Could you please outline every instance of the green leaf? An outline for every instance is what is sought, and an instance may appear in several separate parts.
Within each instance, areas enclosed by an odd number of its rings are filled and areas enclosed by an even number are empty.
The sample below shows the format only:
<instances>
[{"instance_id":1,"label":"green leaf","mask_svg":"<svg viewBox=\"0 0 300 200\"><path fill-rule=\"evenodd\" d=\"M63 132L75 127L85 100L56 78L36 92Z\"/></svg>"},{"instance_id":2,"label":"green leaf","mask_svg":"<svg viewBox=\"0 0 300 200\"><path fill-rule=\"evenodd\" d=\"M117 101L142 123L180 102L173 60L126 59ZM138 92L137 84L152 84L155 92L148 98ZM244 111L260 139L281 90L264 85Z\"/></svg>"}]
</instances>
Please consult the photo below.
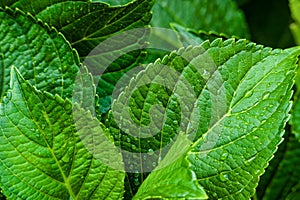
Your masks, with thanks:
<instances>
[{"instance_id":1,"label":"green leaf","mask_svg":"<svg viewBox=\"0 0 300 200\"><path fill-rule=\"evenodd\" d=\"M115 85L122 76L130 69L140 63L145 56L145 52L141 51L144 44L139 42L139 38L143 37L144 32L138 31L138 35L128 35L122 38L111 38L116 35L127 30L144 27L150 21L151 15L150 11L152 7L152 0L137 0L123 6L111 7L105 3L84 1L77 0L73 1L62 0L48 1L14 0L5 1L0 2L0 6L9 6L14 8L18 8L35 16L44 22L54 27L62 33L71 44L78 52L81 59L90 70L94 76L102 75L101 79L95 77L99 83L97 89L97 93L99 96L98 104L107 106L100 107L100 112L105 113L109 110L111 102L111 95ZM97 47L99 44L109 38L111 42L106 46ZM125 50L131 47L137 51L129 52ZM87 56L91 53L93 56Z\"/></svg>"},{"instance_id":2,"label":"green leaf","mask_svg":"<svg viewBox=\"0 0 300 200\"><path fill-rule=\"evenodd\" d=\"M26 80L28 80L39 89L47 91L54 94L58 94L63 97L70 97L73 89L73 84L79 67L79 59L77 54L63 36L54 29L47 26L36 20L30 15L26 15L19 11L13 11L9 9L4 10L0 8L0 81L0 100L8 89L10 80L10 70L13 65L17 67Z\"/></svg>"},{"instance_id":3,"label":"green leaf","mask_svg":"<svg viewBox=\"0 0 300 200\"><path fill-rule=\"evenodd\" d=\"M237 6L234 1L228 0L215 0L211 1L205 0L192 0L188 1L174 0L157 0L153 8L153 16L151 21L151 25L155 27L162 27L169 28L170 23L176 23L184 27L189 28L196 30L213 31L230 35L234 35L243 38L249 37L246 22L242 12L238 10Z\"/></svg>"},{"instance_id":4,"label":"green leaf","mask_svg":"<svg viewBox=\"0 0 300 200\"><path fill-rule=\"evenodd\" d=\"M18 8L33 15L52 26L64 34L67 39L78 52L81 57L85 57L101 42L113 35L121 31L139 27L142 27L147 24L151 17L150 11L151 7L151 0L137 0L125 6L117 7L110 7L104 3L94 3L87 1L82 1L78 0L74 1L61 0L49 1L14 0L5 0L0 3L0 6L8 6L14 8Z\"/></svg>"},{"instance_id":5,"label":"green leaf","mask_svg":"<svg viewBox=\"0 0 300 200\"><path fill-rule=\"evenodd\" d=\"M299 48L293 48L284 51L278 50L271 51L268 49L255 50L249 55L243 53L236 55L219 70L223 77L226 94L230 93L232 96L226 99L229 104L226 114L222 116L193 144L192 149L188 154L188 159L191 163L192 167L196 174L200 185L204 187L209 197L241 199L247 199L253 195L259 179L282 139L283 129L288 119L288 112L291 106L290 99L292 94L291 89L296 67L297 58L299 54ZM215 145L211 148L207 148L209 142L213 137L217 137ZM231 67L238 71L237 76L232 75ZM261 57L267 50L268 56L264 58ZM259 60L257 60L256 53L260 52ZM252 61L248 60L244 56L249 56Z\"/></svg>"},{"instance_id":6,"label":"green leaf","mask_svg":"<svg viewBox=\"0 0 300 200\"><path fill-rule=\"evenodd\" d=\"M198 184L195 173L189 169L188 165L187 160L184 159L184 154L186 149L181 147L187 147L190 143L189 139L184 135L179 135L176 141L162 162L160 163L159 168L152 172L144 182L133 199L165 198L172 199L206 199L208 198L205 192L202 187Z\"/></svg>"},{"instance_id":7,"label":"green leaf","mask_svg":"<svg viewBox=\"0 0 300 200\"><path fill-rule=\"evenodd\" d=\"M183 48L141 70L119 97L113 104L111 114L107 124L115 140L115 143L123 149L123 156L126 170L134 174L127 173L130 186L128 197L134 194L139 184L134 181L138 175L138 182L143 182L148 172L152 171L164 157L176 139L179 132L187 134L192 142L186 154L190 169L195 172L199 184L203 187L209 198L249 199L253 194L259 178L270 160L282 138L283 128L288 118L288 112L290 108L291 89L295 74L297 58L300 52L299 47L286 50L274 50L242 40L236 41L232 39L224 41L217 39L211 43L207 41L196 47Z\"/></svg>"},{"instance_id":8,"label":"green leaf","mask_svg":"<svg viewBox=\"0 0 300 200\"><path fill-rule=\"evenodd\" d=\"M293 18L295 22L290 25L290 28L293 34L295 40L298 45L300 45L300 16L299 12L300 8L300 1L298 0L289 0L289 4L291 12L292 18Z\"/></svg>"},{"instance_id":9,"label":"green leaf","mask_svg":"<svg viewBox=\"0 0 300 200\"><path fill-rule=\"evenodd\" d=\"M259 188L260 190L264 191L263 195L259 196L259 199L267 200L280 199L287 199L287 197L292 191L295 186L299 184L300 176L300 169L299 171L300 162L299 158L300 154L300 143L296 140L294 136L289 136L285 149L283 149L284 153L281 159L277 160L277 163L272 162L272 166L275 167L273 173L269 175L271 179L268 181L267 185L263 186L263 188ZM262 176L262 180L269 177Z\"/></svg>"},{"instance_id":10,"label":"green leaf","mask_svg":"<svg viewBox=\"0 0 300 200\"><path fill-rule=\"evenodd\" d=\"M72 199L121 199L123 194L124 173L109 167L103 163L103 159L109 160L122 167L122 161L120 155L111 149L104 133L102 135L98 120L92 117L90 113L82 110L75 104L72 110L72 103L68 100L64 100L57 95L53 95L45 92L38 91L22 78L15 68L12 68L11 77L11 88L7 96L0 105L1 124L0 133L0 155L1 187L7 197L11 199L63 199L67 200ZM97 137L104 140L92 149L88 148L87 143ZM98 150L105 148L106 152Z\"/></svg>"}]
</instances>

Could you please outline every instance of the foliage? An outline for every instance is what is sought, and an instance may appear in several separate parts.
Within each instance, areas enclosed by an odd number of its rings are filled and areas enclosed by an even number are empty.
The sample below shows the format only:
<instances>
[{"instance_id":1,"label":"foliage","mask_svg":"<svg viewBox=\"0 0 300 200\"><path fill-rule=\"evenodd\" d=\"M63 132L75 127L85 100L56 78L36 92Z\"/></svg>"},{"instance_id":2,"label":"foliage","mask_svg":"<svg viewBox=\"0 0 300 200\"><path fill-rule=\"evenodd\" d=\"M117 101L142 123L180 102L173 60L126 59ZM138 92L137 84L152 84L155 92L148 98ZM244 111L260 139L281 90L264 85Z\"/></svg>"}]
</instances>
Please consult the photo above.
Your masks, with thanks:
<instances>
[{"instance_id":1,"label":"foliage","mask_svg":"<svg viewBox=\"0 0 300 200\"><path fill-rule=\"evenodd\" d=\"M291 34L277 33L279 38L284 38L278 46L272 41L260 41L272 47L265 47L250 41L259 41L261 32L253 23L254 19L249 13L249 7L257 6L254 1L212 0L135 0L131 1L103 0L67 0L5 0L0 2L0 183L1 190L0 199L191 199L300 199L300 175L299 171L300 141L300 80L298 76L299 38L299 18L297 11L300 1L290 0L291 16L294 20L291 28L295 41L291 48L278 49L277 46L290 47ZM147 27L160 27L165 29L153 29Z\"/></svg>"}]
</instances>

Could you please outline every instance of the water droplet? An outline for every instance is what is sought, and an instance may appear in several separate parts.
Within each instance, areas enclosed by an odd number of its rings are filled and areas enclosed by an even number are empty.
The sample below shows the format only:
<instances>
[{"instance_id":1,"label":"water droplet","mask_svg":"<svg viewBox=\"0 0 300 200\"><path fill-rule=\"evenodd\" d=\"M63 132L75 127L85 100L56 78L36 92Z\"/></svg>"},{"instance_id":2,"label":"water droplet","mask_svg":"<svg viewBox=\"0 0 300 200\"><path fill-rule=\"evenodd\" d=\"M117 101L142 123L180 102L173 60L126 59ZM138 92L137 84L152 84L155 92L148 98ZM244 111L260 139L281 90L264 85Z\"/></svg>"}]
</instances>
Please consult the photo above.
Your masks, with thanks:
<instances>
[{"instance_id":1,"label":"water droplet","mask_svg":"<svg viewBox=\"0 0 300 200\"><path fill-rule=\"evenodd\" d=\"M139 186L140 184L139 179L135 178L134 180L134 184L135 186Z\"/></svg>"},{"instance_id":2,"label":"water droplet","mask_svg":"<svg viewBox=\"0 0 300 200\"><path fill-rule=\"evenodd\" d=\"M245 94L245 98L248 98L252 96L253 95L253 91L251 90L249 91Z\"/></svg>"},{"instance_id":3,"label":"water droplet","mask_svg":"<svg viewBox=\"0 0 300 200\"><path fill-rule=\"evenodd\" d=\"M270 94L271 93L265 93L263 96L263 100L265 100L269 98Z\"/></svg>"},{"instance_id":4,"label":"water droplet","mask_svg":"<svg viewBox=\"0 0 300 200\"><path fill-rule=\"evenodd\" d=\"M203 79L207 80L208 79L209 79L211 75L208 71L204 70L202 75Z\"/></svg>"},{"instance_id":5,"label":"water droplet","mask_svg":"<svg viewBox=\"0 0 300 200\"><path fill-rule=\"evenodd\" d=\"M135 169L134 174L135 172L134 177L137 178L139 177L139 172L140 171L136 170Z\"/></svg>"},{"instance_id":6,"label":"water droplet","mask_svg":"<svg viewBox=\"0 0 300 200\"><path fill-rule=\"evenodd\" d=\"M143 160L147 160L147 156L145 155L143 155Z\"/></svg>"},{"instance_id":7,"label":"water droplet","mask_svg":"<svg viewBox=\"0 0 300 200\"><path fill-rule=\"evenodd\" d=\"M220 180L224 182L229 180L229 176L228 173L222 172L220 174Z\"/></svg>"},{"instance_id":8,"label":"water droplet","mask_svg":"<svg viewBox=\"0 0 300 200\"><path fill-rule=\"evenodd\" d=\"M12 95L11 91L8 91L6 95L7 99L10 100L11 100L12 96Z\"/></svg>"},{"instance_id":9,"label":"water droplet","mask_svg":"<svg viewBox=\"0 0 300 200\"><path fill-rule=\"evenodd\" d=\"M286 76L287 76L292 73L295 73L292 71L288 71L287 73L286 71Z\"/></svg>"},{"instance_id":10,"label":"water droplet","mask_svg":"<svg viewBox=\"0 0 300 200\"><path fill-rule=\"evenodd\" d=\"M156 162L152 162L152 166L155 167L157 166L157 163Z\"/></svg>"},{"instance_id":11,"label":"water droplet","mask_svg":"<svg viewBox=\"0 0 300 200\"><path fill-rule=\"evenodd\" d=\"M162 159L161 155L160 157L159 155L158 162L159 163L160 163Z\"/></svg>"},{"instance_id":12,"label":"water droplet","mask_svg":"<svg viewBox=\"0 0 300 200\"><path fill-rule=\"evenodd\" d=\"M226 152L225 152L221 155L220 159L222 160L226 160L227 159L229 154Z\"/></svg>"},{"instance_id":13,"label":"water droplet","mask_svg":"<svg viewBox=\"0 0 300 200\"><path fill-rule=\"evenodd\" d=\"M153 149L150 148L148 151L149 156L150 155L153 155L154 153Z\"/></svg>"},{"instance_id":14,"label":"water droplet","mask_svg":"<svg viewBox=\"0 0 300 200\"><path fill-rule=\"evenodd\" d=\"M254 137L253 135L253 139L256 140L259 138L259 137L255 135Z\"/></svg>"},{"instance_id":15,"label":"water droplet","mask_svg":"<svg viewBox=\"0 0 300 200\"><path fill-rule=\"evenodd\" d=\"M189 122L187 127L188 129L192 129L193 127L192 123L190 122Z\"/></svg>"},{"instance_id":16,"label":"water droplet","mask_svg":"<svg viewBox=\"0 0 300 200\"><path fill-rule=\"evenodd\" d=\"M246 166L249 166L251 163L255 158L256 157L253 157L249 159L244 162Z\"/></svg>"}]
</instances>

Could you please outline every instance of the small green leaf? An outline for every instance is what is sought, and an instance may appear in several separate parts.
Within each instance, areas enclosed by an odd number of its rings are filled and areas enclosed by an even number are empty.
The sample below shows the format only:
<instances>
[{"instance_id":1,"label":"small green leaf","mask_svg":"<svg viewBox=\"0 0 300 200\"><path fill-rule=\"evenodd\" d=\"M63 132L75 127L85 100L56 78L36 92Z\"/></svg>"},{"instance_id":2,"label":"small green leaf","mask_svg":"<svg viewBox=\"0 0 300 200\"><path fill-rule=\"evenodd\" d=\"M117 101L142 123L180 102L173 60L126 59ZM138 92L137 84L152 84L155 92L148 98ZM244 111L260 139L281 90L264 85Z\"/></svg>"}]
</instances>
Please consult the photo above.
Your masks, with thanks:
<instances>
[{"instance_id":1,"label":"small green leaf","mask_svg":"<svg viewBox=\"0 0 300 200\"><path fill-rule=\"evenodd\" d=\"M0 8L0 77L1 81L0 88L0 97L3 96L8 89L10 80L10 72L11 66L16 66L27 81L28 80L32 84L39 89L47 91L53 94L58 94L63 97L70 97L73 89L73 84L79 67L79 59L77 54L63 36L54 29L47 26L36 20L30 15L26 15L19 11L13 11L8 8L4 10Z\"/></svg>"},{"instance_id":2,"label":"small green leaf","mask_svg":"<svg viewBox=\"0 0 300 200\"><path fill-rule=\"evenodd\" d=\"M228 0L191 0L187 1L177 0L157 0L153 8L153 16L151 21L151 25L155 27L162 27L169 28L171 23L176 23L184 27L189 28L196 30L213 31L230 35L234 35L242 38L249 37L246 22L242 12L238 10L237 6L234 1Z\"/></svg>"},{"instance_id":3,"label":"small green leaf","mask_svg":"<svg viewBox=\"0 0 300 200\"><path fill-rule=\"evenodd\" d=\"M109 142L106 138L105 133L101 133L100 125L97 119L93 118L90 113L82 110L77 105L72 106L71 102L56 95L38 91L22 78L15 68L12 68L11 79L11 88L1 104L0 105L0 121L1 125L0 132L0 156L1 186L6 196L10 199L58 199L62 200L77 199L122 199L123 193L124 173L116 169L110 168L103 163L103 159L106 159L122 168L122 160L120 155L110 148ZM85 143L97 137L103 141L91 150ZM74 108L78 110L74 115ZM84 139L81 134L85 134ZM98 148L103 149L100 152Z\"/></svg>"},{"instance_id":4,"label":"small green leaf","mask_svg":"<svg viewBox=\"0 0 300 200\"><path fill-rule=\"evenodd\" d=\"M186 199L208 199L207 195L203 189L197 181L195 173L189 169L187 160L184 159L185 154L184 154L187 149L181 147L188 147L191 141L184 135L179 135L176 141L164 159L160 164L158 168L153 171L143 183L136 194L133 199L139 200L142 199L156 198L179 199L179 198Z\"/></svg>"}]
</instances>

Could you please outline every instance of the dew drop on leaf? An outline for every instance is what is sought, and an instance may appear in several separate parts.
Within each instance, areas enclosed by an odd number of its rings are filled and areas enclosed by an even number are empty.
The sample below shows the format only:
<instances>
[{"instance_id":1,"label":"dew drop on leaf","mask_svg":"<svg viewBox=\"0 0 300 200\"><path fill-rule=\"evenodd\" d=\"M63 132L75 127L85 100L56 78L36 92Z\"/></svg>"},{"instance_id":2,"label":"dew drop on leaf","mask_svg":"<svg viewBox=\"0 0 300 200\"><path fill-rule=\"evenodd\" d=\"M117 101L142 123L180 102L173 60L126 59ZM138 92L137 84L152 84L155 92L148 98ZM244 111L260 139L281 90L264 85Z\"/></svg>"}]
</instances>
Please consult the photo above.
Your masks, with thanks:
<instances>
[{"instance_id":1,"label":"dew drop on leaf","mask_svg":"<svg viewBox=\"0 0 300 200\"><path fill-rule=\"evenodd\" d=\"M263 96L263 100L265 100L269 98L270 94L271 93L265 93Z\"/></svg>"},{"instance_id":2,"label":"dew drop on leaf","mask_svg":"<svg viewBox=\"0 0 300 200\"><path fill-rule=\"evenodd\" d=\"M252 96L253 95L253 91L251 90L249 91L245 94L245 98L248 98Z\"/></svg>"},{"instance_id":3,"label":"dew drop on leaf","mask_svg":"<svg viewBox=\"0 0 300 200\"><path fill-rule=\"evenodd\" d=\"M227 159L229 154L226 152L225 152L221 155L220 159L222 160L226 160Z\"/></svg>"},{"instance_id":4,"label":"dew drop on leaf","mask_svg":"<svg viewBox=\"0 0 300 200\"><path fill-rule=\"evenodd\" d=\"M150 148L148 151L149 156L150 155L153 155L154 153L153 149Z\"/></svg>"},{"instance_id":5,"label":"dew drop on leaf","mask_svg":"<svg viewBox=\"0 0 300 200\"><path fill-rule=\"evenodd\" d=\"M255 135L254 137L253 135L253 139L256 140L259 138L259 137Z\"/></svg>"},{"instance_id":6,"label":"dew drop on leaf","mask_svg":"<svg viewBox=\"0 0 300 200\"><path fill-rule=\"evenodd\" d=\"M7 99L10 100L11 100L12 96L12 95L11 91L8 91L6 95Z\"/></svg>"},{"instance_id":7,"label":"dew drop on leaf","mask_svg":"<svg viewBox=\"0 0 300 200\"><path fill-rule=\"evenodd\" d=\"M134 184L135 186L139 186L140 184L139 179L137 178L134 179Z\"/></svg>"},{"instance_id":8,"label":"dew drop on leaf","mask_svg":"<svg viewBox=\"0 0 300 200\"><path fill-rule=\"evenodd\" d=\"M135 145L131 145L131 147L134 151L136 148L136 146Z\"/></svg>"},{"instance_id":9,"label":"dew drop on leaf","mask_svg":"<svg viewBox=\"0 0 300 200\"><path fill-rule=\"evenodd\" d=\"M222 172L221 174L220 172L220 180L224 182L229 180L229 176L228 173L226 173Z\"/></svg>"},{"instance_id":10,"label":"dew drop on leaf","mask_svg":"<svg viewBox=\"0 0 300 200\"><path fill-rule=\"evenodd\" d=\"M245 161L245 165L248 166L252 163L251 162L256 158L254 157L251 158Z\"/></svg>"},{"instance_id":11,"label":"dew drop on leaf","mask_svg":"<svg viewBox=\"0 0 300 200\"><path fill-rule=\"evenodd\" d=\"M152 164L153 167L156 167L157 165L156 161L155 163L154 161Z\"/></svg>"}]
</instances>

